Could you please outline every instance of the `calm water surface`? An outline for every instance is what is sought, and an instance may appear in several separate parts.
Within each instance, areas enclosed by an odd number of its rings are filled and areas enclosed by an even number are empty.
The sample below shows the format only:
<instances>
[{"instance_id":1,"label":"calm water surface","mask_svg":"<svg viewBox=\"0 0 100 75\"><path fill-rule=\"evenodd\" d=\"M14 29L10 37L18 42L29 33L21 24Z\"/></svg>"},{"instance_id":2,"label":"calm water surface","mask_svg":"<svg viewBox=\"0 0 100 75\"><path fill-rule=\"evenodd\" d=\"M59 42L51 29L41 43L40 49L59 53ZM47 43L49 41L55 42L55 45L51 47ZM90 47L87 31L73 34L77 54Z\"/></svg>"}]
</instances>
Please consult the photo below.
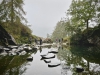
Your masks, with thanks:
<instances>
[{"instance_id":1,"label":"calm water surface","mask_svg":"<svg viewBox=\"0 0 100 75\"><path fill-rule=\"evenodd\" d=\"M36 51L35 51L32 53L20 56L16 55L18 56L0 56L0 75L100 75L100 48L98 47L88 47L72 46L66 46L52 47L52 46L48 48L46 47L44 47ZM52 62L48 63L44 62L44 60L41 60L41 55L47 54L48 53L49 56L55 55L55 58L47 59L51 61ZM78 73L76 72L76 68L77 66L81 66L84 70L83 72ZM50 63L55 64L59 64L60 62L60 65L55 67L48 67L48 64L52 64ZM26 58L31 55L32 57L33 55L33 61L26 61ZM57 54L49 53L47 52L50 51L52 50L57 50L58 52Z\"/></svg>"},{"instance_id":2,"label":"calm water surface","mask_svg":"<svg viewBox=\"0 0 100 75\"><path fill-rule=\"evenodd\" d=\"M36 54L32 54L32 55L34 58L32 62L30 62L26 63L30 65L26 66L27 68L26 73L22 74L25 75L52 75L50 74L55 75L61 75L61 66L59 66L51 68L48 67L48 63L45 63L44 60L41 60L41 56L39 55L43 55L49 53L47 52L51 50L51 47L50 49L46 48L43 48L41 53L39 50L38 50ZM57 64L61 62L59 61L61 60L57 59L57 57L53 58L48 60L51 60L51 63L57 63ZM51 53L51 55L52 55L52 54Z\"/></svg>"}]
</instances>

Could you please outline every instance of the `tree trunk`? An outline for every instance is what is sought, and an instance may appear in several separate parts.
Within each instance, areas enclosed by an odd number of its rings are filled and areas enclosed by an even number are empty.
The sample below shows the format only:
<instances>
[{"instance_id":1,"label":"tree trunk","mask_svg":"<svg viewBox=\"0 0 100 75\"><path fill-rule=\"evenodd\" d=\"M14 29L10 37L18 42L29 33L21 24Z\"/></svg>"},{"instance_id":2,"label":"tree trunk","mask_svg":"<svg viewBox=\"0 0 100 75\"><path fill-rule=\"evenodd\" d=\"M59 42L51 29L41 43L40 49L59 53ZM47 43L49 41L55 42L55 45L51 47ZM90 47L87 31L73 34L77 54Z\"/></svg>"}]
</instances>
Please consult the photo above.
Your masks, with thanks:
<instances>
[{"instance_id":1,"label":"tree trunk","mask_svg":"<svg viewBox=\"0 0 100 75\"><path fill-rule=\"evenodd\" d=\"M87 32L88 30L88 20L86 20L87 28Z\"/></svg>"},{"instance_id":2,"label":"tree trunk","mask_svg":"<svg viewBox=\"0 0 100 75\"><path fill-rule=\"evenodd\" d=\"M89 24L88 26L89 22L88 24L88 19L86 20L87 30L87 38L89 34L88 30Z\"/></svg>"},{"instance_id":3,"label":"tree trunk","mask_svg":"<svg viewBox=\"0 0 100 75\"><path fill-rule=\"evenodd\" d=\"M14 13L12 12L14 12L13 7L13 0L11 0L11 23L13 26L13 17Z\"/></svg>"}]
</instances>

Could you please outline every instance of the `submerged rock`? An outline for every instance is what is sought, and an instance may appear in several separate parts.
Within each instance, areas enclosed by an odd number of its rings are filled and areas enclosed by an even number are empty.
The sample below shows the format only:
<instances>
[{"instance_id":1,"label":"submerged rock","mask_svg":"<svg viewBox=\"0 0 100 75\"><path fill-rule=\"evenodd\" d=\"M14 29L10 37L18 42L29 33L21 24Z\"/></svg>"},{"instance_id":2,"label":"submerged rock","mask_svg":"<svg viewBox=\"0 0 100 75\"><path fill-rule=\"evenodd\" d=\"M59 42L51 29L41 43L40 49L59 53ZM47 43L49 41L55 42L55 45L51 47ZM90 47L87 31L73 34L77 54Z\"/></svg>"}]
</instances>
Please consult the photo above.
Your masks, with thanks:
<instances>
[{"instance_id":1,"label":"submerged rock","mask_svg":"<svg viewBox=\"0 0 100 75\"><path fill-rule=\"evenodd\" d=\"M76 67L76 72L78 72L79 73L84 71L85 70L81 67Z\"/></svg>"},{"instance_id":2,"label":"submerged rock","mask_svg":"<svg viewBox=\"0 0 100 75\"><path fill-rule=\"evenodd\" d=\"M48 67L56 67L60 65L60 63L56 64L48 64Z\"/></svg>"},{"instance_id":3,"label":"submerged rock","mask_svg":"<svg viewBox=\"0 0 100 75\"><path fill-rule=\"evenodd\" d=\"M33 57L31 56L26 59L28 61L33 61Z\"/></svg>"}]
</instances>

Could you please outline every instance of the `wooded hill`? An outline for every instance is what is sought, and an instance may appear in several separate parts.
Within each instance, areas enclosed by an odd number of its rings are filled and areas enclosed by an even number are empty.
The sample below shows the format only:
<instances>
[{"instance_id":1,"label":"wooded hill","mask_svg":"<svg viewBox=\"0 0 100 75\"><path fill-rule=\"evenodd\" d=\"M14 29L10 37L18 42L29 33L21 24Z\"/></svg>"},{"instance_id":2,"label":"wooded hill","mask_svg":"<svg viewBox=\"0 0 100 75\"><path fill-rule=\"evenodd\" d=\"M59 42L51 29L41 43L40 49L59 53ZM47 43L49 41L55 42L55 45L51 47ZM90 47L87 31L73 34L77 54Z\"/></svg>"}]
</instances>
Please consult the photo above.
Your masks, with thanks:
<instances>
[{"instance_id":1,"label":"wooded hill","mask_svg":"<svg viewBox=\"0 0 100 75\"><path fill-rule=\"evenodd\" d=\"M29 38L32 37L33 37L34 40L35 36L32 35L32 31L28 28L29 27L22 24L18 24L10 25L11 24L7 25L6 23L1 23L2 27L11 35L13 36L17 43L28 43L29 42Z\"/></svg>"},{"instance_id":2,"label":"wooded hill","mask_svg":"<svg viewBox=\"0 0 100 75\"><path fill-rule=\"evenodd\" d=\"M52 32L52 36L51 36L53 40L57 39L58 38L66 38L65 40L70 43L72 44L87 45L100 45L100 33L99 35L100 31L100 0L72 0L71 4L69 8L66 13L66 17L61 18L61 19L57 24L53 33Z\"/></svg>"},{"instance_id":3,"label":"wooded hill","mask_svg":"<svg viewBox=\"0 0 100 75\"><path fill-rule=\"evenodd\" d=\"M24 2L24 0L2 0L0 4L0 25L10 34L14 37L17 43L28 43L28 41L29 37L36 38L36 36L33 36L32 33L31 29L29 28L27 24L28 22L26 18L23 16L27 14L26 13L23 8ZM1 45L3 41L0 41Z\"/></svg>"}]
</instances>

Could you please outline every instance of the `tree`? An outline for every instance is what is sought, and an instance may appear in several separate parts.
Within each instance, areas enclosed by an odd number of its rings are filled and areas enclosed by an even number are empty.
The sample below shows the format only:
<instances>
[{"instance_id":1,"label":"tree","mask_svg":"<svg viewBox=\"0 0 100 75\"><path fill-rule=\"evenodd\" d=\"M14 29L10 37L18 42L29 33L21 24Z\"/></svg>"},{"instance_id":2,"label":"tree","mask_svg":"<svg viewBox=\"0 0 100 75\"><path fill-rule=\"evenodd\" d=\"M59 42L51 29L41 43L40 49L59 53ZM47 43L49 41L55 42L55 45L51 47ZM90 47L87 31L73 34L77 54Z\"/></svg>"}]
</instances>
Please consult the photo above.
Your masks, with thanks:
<instances>
[{"instance_id":1,"label":"tree","mask_svg":"<svg viewBox=\"0 0 100 75\"><path fill-rule=\"evenodd\" d=\"M66 36L65 26L65 22L63 21L59 21L56 26L52 34L52 38L53 40L62 38Z\"/></svg>"},{"instance_id":2,"label":"tree","mask_svg":"<svg viewBox=\"0 0 100 75\"><path fill-rule=\"evenodd\" d=\"M2 13L1 16L1 18L4 18L1 20L5 21L6 18L6 21L9 20L11 21L11 25L12 24L17 21L18 22L22 22L23 19L26 23L27 21L22 14L26 15L24 14L26 14L22 7L24 4L23 0L3 0L0 5L1 6L0 9L1 12L0 13Z\"/></svg>"},{"instance_id":3,"label":"tree","mask_svg":"<svg viewBox=\"0 0 100 75\"><path fill-rule=\"evenodd\" d=\"M96 13L96 7L95 7L97 3L96 4L96 0L73 0L69 9L68 12L72 17L72 19L76 20L76 22L82 22L84 24L81 26L85 26L85 24L88 31L89 24L89 20L91 20L95 17ZM76 24L80 25L78 23Z\"/></svg>"},{"instance_id":4,"label":"tree","mask_svg":"<svg viewBox=\"0 0 100 75\"><path fill-rule=\"evenodd\" d=\"M7 0L3 0L0 5L0 21L6 20L7 19L6 15L7 17L7 7L6 9L7 4Z\"/></svg>"},{"instance_id":5,"label":"tree","mask_svg":"<svg viewBox=\"0 0 100 75\"><path fill-rule=\"evenodd\" d=\"M27 42L27 39L31 36L33 35L31 34L32 32L30 28L26 25L26 23L22 23L24 19L25 22L27 22L27 21L24 17L23 15L27 14L24 12L26 11L24 11L22 6L24 5L24 0L2 0L0 4L0 26L1 24L3 28L7 30L7 32L13 36L17 42L18 43L20 43L20 41L23 43Z\"/></svg>"}]
</instances>

